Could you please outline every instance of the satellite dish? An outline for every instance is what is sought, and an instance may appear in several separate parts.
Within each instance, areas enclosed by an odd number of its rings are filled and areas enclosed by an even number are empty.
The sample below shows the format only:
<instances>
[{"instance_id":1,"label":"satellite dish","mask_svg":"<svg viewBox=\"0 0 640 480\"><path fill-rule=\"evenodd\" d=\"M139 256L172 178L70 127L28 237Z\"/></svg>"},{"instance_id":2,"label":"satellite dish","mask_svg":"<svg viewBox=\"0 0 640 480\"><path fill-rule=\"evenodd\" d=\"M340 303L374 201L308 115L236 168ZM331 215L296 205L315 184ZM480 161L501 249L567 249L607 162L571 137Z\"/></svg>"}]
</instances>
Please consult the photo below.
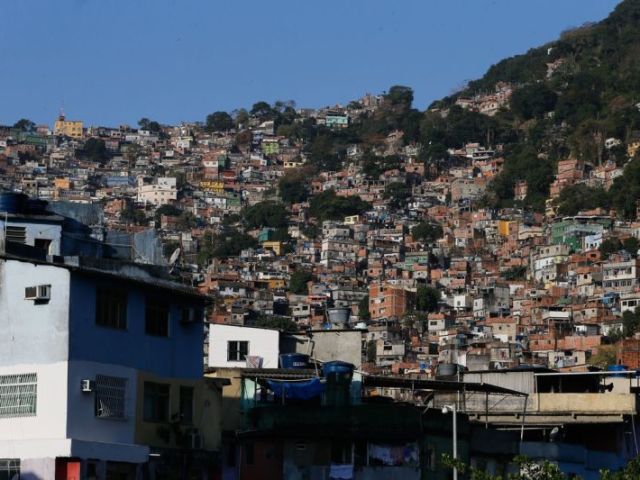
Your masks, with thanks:
<instances>
[{"instance_id":1,"label":"satellite dish","mask_svg":"<svg viewBox=\"0 0 640 480\"><path fill-rule=\"evenodd\" d=\"M169 261L169 265L173 265L177 260L178 259L181 252L181 251L180 247L179 247L175 249L171 255Z\"/></svg>"}]
</instances>

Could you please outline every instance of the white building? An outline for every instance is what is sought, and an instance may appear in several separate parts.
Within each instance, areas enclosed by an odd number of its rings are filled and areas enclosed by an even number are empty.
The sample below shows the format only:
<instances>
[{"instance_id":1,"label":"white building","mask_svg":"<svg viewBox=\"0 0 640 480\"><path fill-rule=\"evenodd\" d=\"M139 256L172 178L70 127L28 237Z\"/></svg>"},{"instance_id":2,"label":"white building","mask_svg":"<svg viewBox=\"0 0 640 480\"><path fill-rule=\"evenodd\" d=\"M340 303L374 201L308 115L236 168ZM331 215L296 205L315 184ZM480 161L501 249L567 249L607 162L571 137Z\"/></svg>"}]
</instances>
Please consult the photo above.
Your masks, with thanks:
<instances>
[{"instance_id":1,"label":"white building","mask_svg":"<svg viewBox=\"0 0 640 480\"><path fill-rule=\"evenodd\" d=\"M7 478L0 468L0 478L52 479L57 478L113 478L117 471L125 475L116 478L134 479L148 461L158 424L169 421L170 407L184 400L180 395L188 390L192 400L191 411L196 408L193 399L201 391L202 375L202 297L177 285L145 280L133 273L134 266L127 266L130 275L83 266L81 261L69 264L0 256L0 371L0 456L12 469ZM216 445L203 441L203 448L215 449ZM164 396L158 397L158 388Z\"/></svg>"},{"instance_id":2,"label":"white building","mask_svg":"<svg viewBox=\"0 0 640 480\"><path fill-rule=\"evenodd\" d=\"M253 361L253 366L260 368L278 368L280 335L278 330L240 326L217 324L211 324L209 328L209 353L208 357L209 367L226 368L241 368L250 366Z\"/></svg>"},{"instance_id":3,"label":"white building","mask_svg":"<svg viewBox=\"0 0 640 480\"><path fill-rule=\"evenodd\" d=\"M159 206L177 200L177 187L176 178L172 177L160 177L152 179L148 179L144 177L138 177L137 190L137 201L140 203L149 203Z\"/></svg>"}]
</instances>

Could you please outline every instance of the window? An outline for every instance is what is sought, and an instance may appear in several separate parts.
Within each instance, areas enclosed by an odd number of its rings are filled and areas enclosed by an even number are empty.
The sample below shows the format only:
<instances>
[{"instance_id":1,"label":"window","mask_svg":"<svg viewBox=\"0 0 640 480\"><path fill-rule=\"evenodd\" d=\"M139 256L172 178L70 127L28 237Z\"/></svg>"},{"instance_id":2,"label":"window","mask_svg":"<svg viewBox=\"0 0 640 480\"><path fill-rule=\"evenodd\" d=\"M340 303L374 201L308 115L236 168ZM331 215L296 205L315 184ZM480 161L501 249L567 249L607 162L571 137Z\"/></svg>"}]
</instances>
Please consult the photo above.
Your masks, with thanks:
<instances>
[{"instance_id":1,"label":"window","mask_svg":"<svg viewBox=\"0 0 640 480\"><path fill-rule=\"evenodd\" d=\"M6 242L21 243L23 244L26 243L26 227L10 226L6 226L5 235L6 233Z\"/></svg>"},{"instance_id":2,"label":"window","mask_svg":"<svg viewBox=\"0 0 640 480\"><path fill-rule=\"evenodd\" d=\"M228 341L228 361L245 361L249 351L249 341Z\"/></svg>"},{"instance_id":3,"label":"window","mask_svg":"<svg viewBox=\"0 0 640 480\"><path fill-rule=\"evenodd\" d=\"M37 392L37 373L31 373L29 374L5 375L0 377L0 418L13 417L36 416Z\"/></svg>"},{"instance_id":4,"label":"window","mask_svg":"<svg viewBox=\"0 0 640 480\"><path fill-rule=\"evenodd\" d=\"M193 408L194 388L187 386L180 386L180 416L182 423L189 424L193 424Z\"/></svg>"},{"instance_id":5,"label":"window","mask_svg":"<svg viewBox=\"0 0 640 480\"><path fill-rule=\"evenodd\" d=\"M157 299L147 298L145 308L145 332L149 335L168 337L169 335L169 306L165 303Z\"/></svg>"},{"instance_id":6,"label":"window","mask_svg":"<svg viewBox=\"0 0 640 480\"><path fill-rule=\"evenodd\" d=\"M103 375L97 375L95 382L96 387L95 402L95 416L101 418L125 419L125 405L126 379L122 378Z\"/></svg>"},{"instance_id":7,"label":"window","mask_svg":"<svg viewBox=\"0 0 640 480\"><path fill-rule=\"evenodd\" d=\"M20 459L15 459L0 459L0 480L8 480L20 477Z\"/></svg>"},{"instance_id":8,"label":"window","mask_svg":"<svg viewBox=\"0 0 640 480\"><path fill-rule=\"evenodd\" d=\"M127 321L127 296L125 292L117 289L102 287L98 287L96 293L96 324L102 326L118 329L126 329Z\"/></svg>"},{"instance_id":9,"label":"window","mask_svg":"<svg viewBox=\"0 0 640 480\"><path fill-rule=\"evenodd\" d=\"M45 252L45 253L49 253L50 246L52 241L48 239L40 239L38 238L34 240L34 246L35 248Z\"/></svg>"},{"instance_id":10,"label":"window","mask_svg":"<svg viewBox=\"0 0 640 480\"><path fill-rule=\"evenodd\" d=\"M151 422L166 422L169 418L169 408L170 388L168 384L162 384L151 382L144 382L143 417L144 421Z\"/></svg>"}]
</instances>

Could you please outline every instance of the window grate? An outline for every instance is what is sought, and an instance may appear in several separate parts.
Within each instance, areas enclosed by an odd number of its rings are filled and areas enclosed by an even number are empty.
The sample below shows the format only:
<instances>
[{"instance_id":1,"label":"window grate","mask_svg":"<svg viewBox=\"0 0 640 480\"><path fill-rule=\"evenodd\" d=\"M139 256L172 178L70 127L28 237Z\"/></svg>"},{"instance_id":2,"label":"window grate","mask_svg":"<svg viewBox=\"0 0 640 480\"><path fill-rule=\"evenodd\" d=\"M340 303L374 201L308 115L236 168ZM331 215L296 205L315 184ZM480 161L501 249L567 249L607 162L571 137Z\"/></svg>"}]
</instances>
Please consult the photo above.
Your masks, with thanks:
<instances>
[{"instance_id":1,"label":"window grate","mask_svg":"<svg viewBox=\"0 0 640 480\"><path fill-rule=\"evenodd\" d=\"M0 418L15 417L32 416L36 415L37 397L37 373L31 373L29 374L6 375L0 376Z\"/></svg>"},{"instance_id":2,"label":"window grate","mask_svg":"<svg viewBox=\"0 0 640 480\"><path fill-rule=\"evenodd\" d=\"M23 244L26 243L26 227L8 226L6 228L6 242L21 243Z\"/></svg>"},{"instance_id":3,"label":"window grate","mask_svg":"<svg viewBox=\"0 0 640 480\"><path fill-rule=\"evenodd\" d=\"M95 396L95 416L101 418L106 418L125 419L125 404L126 384L127 380L124 378L101 375L97 375L95 382L96 393Z\"/></svg>"}]
</instances>

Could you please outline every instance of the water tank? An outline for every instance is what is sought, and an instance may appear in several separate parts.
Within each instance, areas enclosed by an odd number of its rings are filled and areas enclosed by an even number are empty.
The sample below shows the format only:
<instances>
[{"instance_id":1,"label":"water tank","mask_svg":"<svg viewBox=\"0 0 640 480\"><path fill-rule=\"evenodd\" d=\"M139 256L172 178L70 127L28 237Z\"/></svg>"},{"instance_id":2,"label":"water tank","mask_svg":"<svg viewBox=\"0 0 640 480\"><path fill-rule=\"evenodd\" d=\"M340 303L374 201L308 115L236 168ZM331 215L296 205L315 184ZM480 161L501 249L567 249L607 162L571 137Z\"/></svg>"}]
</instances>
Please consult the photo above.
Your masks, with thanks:
<instances>
[{"instance_id":1,"label":"water tank","mask_svg":"<svg viewBox=\"0 0 640 480\"><path fill-rule=\"evenodd\" d=\"M440 363L437 367L436 373L436 377L448 377L456 375L458 371L458 365L451 363Z\"/></svg>"},{"instance_id":2,"label":"water tank","mask_svg":"<svg viewBox=\"0 0 640 480\"><path fill-rule=\"evenodd\" d=\"M25 204L28 197L26 195L19 193L8 192L0 193L0 212L13 213L19 213L23 211Z\"/></svg>"},{"instance_id":3,"label":"water tank","mask_svg":"<svg viewBox=\"0 0 640 480\"><path fill-rule=\"evenodd\" d=\"M327 310L329 322L335 327L342 328L348 328L349 324L349 319L351 312L351 308L331 308Z\"/></svg>"},{"instance_id":4,"label":"water tank","mask_svg":"<svg viewBox=\"0 0 640 480\"><path fill-rule=\"evenodd\" d=\"M350 399L350 390L351 382L353 377L354 365L346 362L338 361L333 361L323 364L323 374L326 380L325 404L331 406L344 406L349 405Z\"/></svg>"},{"instance_id":5,"label":"water tank","mask_svg":"<svg viewBox=\"0 0 640 480\"><path fill-rule=\"evenodd\" d=\"M308 368L309 364L309 356L304 354L294 353L280 355L280 368L297 369L303 369Z\"/></svg>"}]
</instances>

